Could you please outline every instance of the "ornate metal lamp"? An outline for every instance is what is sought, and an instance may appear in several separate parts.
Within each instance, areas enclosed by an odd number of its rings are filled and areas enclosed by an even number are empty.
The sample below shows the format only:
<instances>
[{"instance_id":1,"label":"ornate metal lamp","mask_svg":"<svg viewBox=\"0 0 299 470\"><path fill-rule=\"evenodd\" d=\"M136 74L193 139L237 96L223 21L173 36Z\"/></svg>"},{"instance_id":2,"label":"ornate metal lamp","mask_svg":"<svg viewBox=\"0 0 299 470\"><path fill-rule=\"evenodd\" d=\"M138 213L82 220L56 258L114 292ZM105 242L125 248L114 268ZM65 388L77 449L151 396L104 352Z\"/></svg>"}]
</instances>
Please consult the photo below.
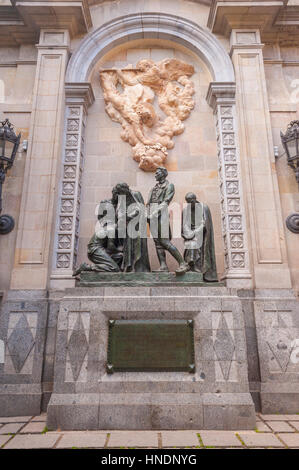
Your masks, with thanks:
<instances>
[{"instance_id":1,"label":"ornate metal lamp","mask_svg":"<svg viewBox=\"0 0 299 470\"><path fill-rule=\"evenodd\" d=\"M0 127L0 215L2 210L2 188L5 178L7 172L12 166L20 143L21 133L17 136L14 131L12 124L11 124L8 119L2 121ZM6 234L13 230L14 226L14 219L9 215L1 215L0 218L0 234Z\"/></svg>"},{"instance_id":2,"label":"ornate metal lamp","mask_svg":"<svg viewBox=\"0 0 299 470\"><path fill-rule=\"evenodd\" d=\"M281 140L284 148L287 155L287 162L290 167L295 171L296 178L299 187L299 120L291 121L287 128L286 134L281 133Z\"/></svg>"},{"instance_id":3,"label":"ornate metal lamp","mask_svg":"<svg viewBox=\"0 0 299 470\"><path fill-rule=\"evenodd\" d=\"M290 122L284 135L281 131L281 140L287 156L287 162L290 167L294 170L297 182L299 187L299 120L295 120ZM299 213L292 213L287 217L286 222L287 228L294 233L299 233Z\"/></svg>"}]
</instances>

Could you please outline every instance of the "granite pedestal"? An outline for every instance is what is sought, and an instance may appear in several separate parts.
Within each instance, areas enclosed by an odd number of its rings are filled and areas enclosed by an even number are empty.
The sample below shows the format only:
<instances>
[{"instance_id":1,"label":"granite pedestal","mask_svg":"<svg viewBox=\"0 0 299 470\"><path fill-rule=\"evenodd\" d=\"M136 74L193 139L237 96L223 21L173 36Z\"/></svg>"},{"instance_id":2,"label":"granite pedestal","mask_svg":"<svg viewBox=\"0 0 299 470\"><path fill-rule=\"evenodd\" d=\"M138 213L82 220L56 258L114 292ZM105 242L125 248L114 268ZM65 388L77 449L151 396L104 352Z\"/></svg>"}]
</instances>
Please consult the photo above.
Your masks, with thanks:
<instances>
[{"instance_id":1,"label":"granite pedestal","mask_svg":"<svg viewBox=\"0 0 299 470\"><path fill-rule=\"evenodd\" d=\"M0 416L14 416L35 415L40 413L43 393L42 378L44 359L45 346L47 334L48 308L47 292L43 290L32 291L10 290L1 311L0 320L0 339L4 344L4 357L0 364Z\"/></svg>"},{"instance_id":2,"label":"granite pedestal","mask_svg":"<svg viewBox=\"0 0 299 470\"><path fill-rule=\"evenodd\" d=\"M199 285L187 287L182 286L120 287L79 287L66 290L60 301L60 308L58 317L53 392L49 403L47 425L49 429L213 429L255 429L255 410L248 383L247 355L242 305L239 297L224 286L203 287ZM164 320L178 319L193 320L194 332L195 373L181 372L116 372L109 375L106 370L109 320Z\"/></svg>"},{"instance_id":3,"label":"granite pedestal","mask_svg":"<svg viewBox=\"0 0 299 470\"><path fill-rule=\"evenodd\" d=\"M157 273L153 273L154 277L146 287L127 285L88 287L83 286L59 291L11 290L2 305L0 320L0 412L3 416L34 415L49 409L48 427L66 429L192 429L221 429L254 428L254 408L265 413L299 413L299 303L293 292L287 289L247 290L230 289L218 284L206 285L200 282L184 285L184 277L179 278L182 284L171 286L156 282ZM112 320L193 320L194 332L195 373L182 372L118 372L107 374L108 321Z\"/></svg>"}]
</instances>

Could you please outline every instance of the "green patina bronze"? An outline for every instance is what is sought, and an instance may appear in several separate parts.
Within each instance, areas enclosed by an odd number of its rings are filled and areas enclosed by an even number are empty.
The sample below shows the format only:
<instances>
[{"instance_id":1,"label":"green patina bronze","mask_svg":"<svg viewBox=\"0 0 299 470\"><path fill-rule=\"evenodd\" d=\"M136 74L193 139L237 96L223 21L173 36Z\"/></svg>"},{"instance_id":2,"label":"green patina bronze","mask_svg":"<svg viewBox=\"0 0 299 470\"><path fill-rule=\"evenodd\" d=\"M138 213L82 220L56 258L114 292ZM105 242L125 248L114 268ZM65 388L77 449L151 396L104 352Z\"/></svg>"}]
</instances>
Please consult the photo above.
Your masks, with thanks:
<instances>
[{"instance_id":1,"label":"green patina bronze","mask_svg":"<svg viewBox=\"0 0 299 470\"><path fill-rule=\"evenodd\" d=\"M124 273L122 272L114 273L90 271L82 271L80 274L80 279L78 282L78 286L93 287L124 286L132 287L141 286L147 287L152 286L196 286L200 287L207 286L224 286L224 282L205 282L201 273L192 272L188 272L179 276L174 273L166 272L136 273Z\"/></svg>"},{"instance_id":2,"label":"green patina bronze","mask_svg":"<svg viewBox=\"0 0 299 470\"><path fill-rule=\"evenodd\" d=\"M182 236L185 241L185 245L184 258L193 272L201 273L203 275L203 279L208 282L213 282L217 281L217 275L215 251L214 240L213 226L211 214L208 205L198 201L194 193L187 193L185 197L186 201L189 204L184 209L182 215Z\"/></svg>"},{"instance_id":3,"label":"green patina bronze","mask_svg":"<svg viewBox=\"0 0 299 470\"><path fill-rule=\"evenodd\" d=\"M131 190L126 183L119 183L112 189L112 198L102 201L99 205L98 220L96 225L95 232L88 245L88 257L92 264L82 263L74 273L81 286L104 286L112 285L116 286L187 285L206 285L212 282L218 285L217 280L213 227L210 210L207 205L197 201L195 193L187 193L186 198L188 205L184 209L182 215L182 227L181 234L185 242L184 259L171 240L168 206L174 195L174 185L166 180L167 172L166 168L158 168L155 175L157 183L151 192L146 208L140 192ZM147 244L147 220L154 240L160 265L159 271L151 272ZM166 261L166 250L178 261L179 266L174 273L169 273Z\"/></svg>"},{"instance_id":4,"label":"green patina bronze","mask_svg":"<svg viewBox=\"0 0 299 470\"><path fill-rule=\"evenodd\" d=\"M109 320L109 330L107 372L111 374L115 372L159 372L163 371L186 372L195 373L194 356L193 320Z\"/></svg>"}]
</instances>

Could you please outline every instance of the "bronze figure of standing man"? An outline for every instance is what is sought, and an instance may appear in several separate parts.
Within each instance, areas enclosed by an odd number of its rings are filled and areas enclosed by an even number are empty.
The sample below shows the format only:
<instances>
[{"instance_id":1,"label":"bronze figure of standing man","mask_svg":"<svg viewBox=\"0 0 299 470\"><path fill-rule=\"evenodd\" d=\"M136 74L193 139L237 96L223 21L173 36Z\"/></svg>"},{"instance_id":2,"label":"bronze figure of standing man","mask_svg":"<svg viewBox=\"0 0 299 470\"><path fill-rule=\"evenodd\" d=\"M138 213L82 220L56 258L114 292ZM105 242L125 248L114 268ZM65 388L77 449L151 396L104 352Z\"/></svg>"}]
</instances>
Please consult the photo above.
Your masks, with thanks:
<instances>
[{"instance_id":1,"label":"bronze figure of standing man","mask_svg":"<svg viewBox=\"0 0 299 470\"><path fill-rule=\"evenodd\" d=\"M188 264L184 260L177 248L171 243L171 232L169 222L168 206L173 198L175 191L174 185L167 180L166 178L168 174L167 169L163 167L159 167L155 172L156 184L150 193L147 205L148 211L148 219L150 224L150 228L155 244L160 266L159 271L164 271L168 272L168 267L166 263L166 255L165 251L167 251L176 259L179 264L179 266L175 273L180 274L187 272L190 268Z\"/></svg>"}]
</instances>

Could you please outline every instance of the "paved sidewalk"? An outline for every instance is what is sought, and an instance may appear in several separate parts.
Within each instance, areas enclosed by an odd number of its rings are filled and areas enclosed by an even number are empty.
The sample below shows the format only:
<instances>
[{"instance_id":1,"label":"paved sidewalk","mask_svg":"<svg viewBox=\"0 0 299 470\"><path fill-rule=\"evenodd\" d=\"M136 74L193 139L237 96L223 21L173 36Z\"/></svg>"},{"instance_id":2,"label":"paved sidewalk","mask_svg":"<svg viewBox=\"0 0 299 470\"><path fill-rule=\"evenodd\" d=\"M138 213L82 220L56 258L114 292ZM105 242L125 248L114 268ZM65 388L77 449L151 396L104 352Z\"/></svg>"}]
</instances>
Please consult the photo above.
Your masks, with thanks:
<instances>
[{"instance_id":1,"label":"paved sidewalk","mask_svg":"<svg viewBox=\"0 0 299 470\"><path fill-rule=\"evenodd\" d=\"M69 448L119 448L196 448L200 449L215 448L294 448L299 449L299 413L295 415L264 415L257 413L257 430L249 431L216 431L212 430L156 431L60 431L49 432L46 427L46 414L35 416L0 418L0 448L4 449Z\"/></svg>"}]
</instances>

